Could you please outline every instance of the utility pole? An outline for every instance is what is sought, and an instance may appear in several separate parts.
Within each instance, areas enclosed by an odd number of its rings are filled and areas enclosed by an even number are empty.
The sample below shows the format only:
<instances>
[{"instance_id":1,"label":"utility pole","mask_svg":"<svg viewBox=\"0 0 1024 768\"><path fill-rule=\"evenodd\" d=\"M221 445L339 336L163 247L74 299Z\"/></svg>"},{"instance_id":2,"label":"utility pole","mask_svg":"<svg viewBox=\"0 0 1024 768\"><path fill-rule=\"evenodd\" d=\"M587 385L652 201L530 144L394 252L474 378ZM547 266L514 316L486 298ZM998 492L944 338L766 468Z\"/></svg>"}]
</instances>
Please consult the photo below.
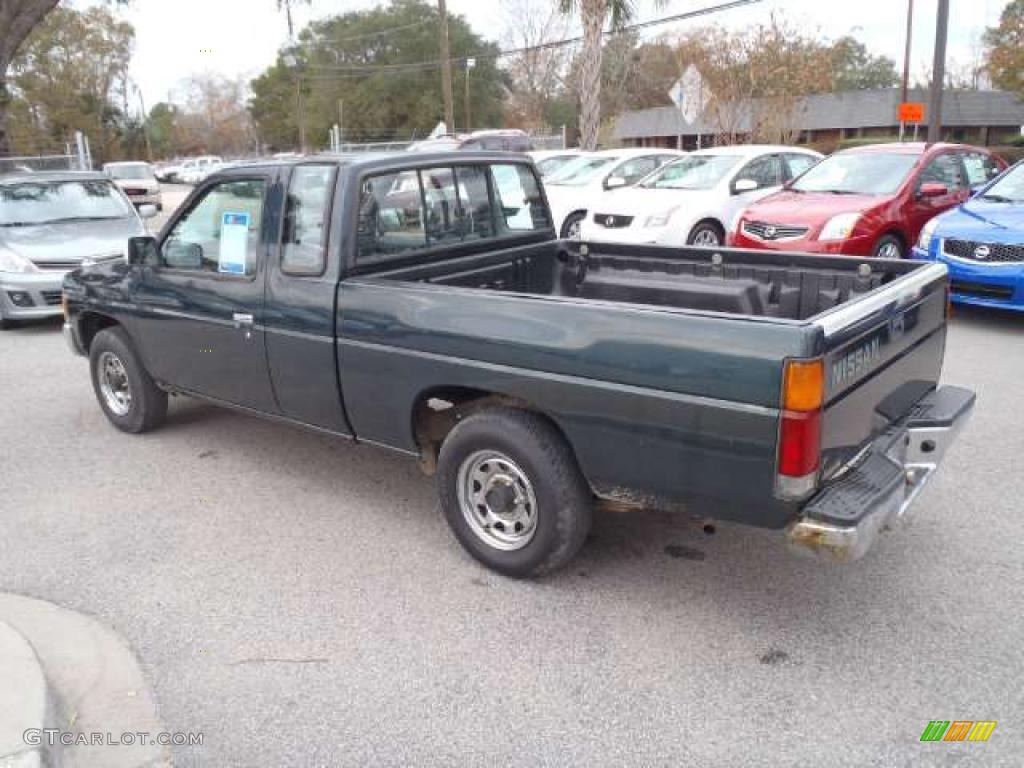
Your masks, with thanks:
<instances>
[{"instance_id":1,"label":"utility pole","mask_svg":"<svg viewBox=\"0 0 1024 768\"><path fill-rule=\"evenodd\" d=\"M340 149L343 134L344 124L344 114L343 99L338 99L338 144Z\"/></svg>"},{"instance_id":2,"label":"utility pole","mask_svg":"<svg viewBox=\"0 0 1024 768\"><path fill-rule=\"evenodd\" d=\"M914 4L914 0L908 0L904 62L902 78L901 95L900 104L908 102L909 82L909 75L912 43L913 10ZM900 124L899 140L902 142L904 138L905 124L901 119Z\"/></svg>"},{"instance_id":3,"label":"utility pole","mask_svg":"<svg viewBox=\"0 0 1024 768\"><path fill-rule=\"evenodd\" d=\"M470 71L475 65L475 58L467 58L465 64L465 132L472 132L471 123L471 109L470 86Z\"/></svg>"},{"instance_id":4,"label":"utility pole","mask_svg":"<svg viewBox=\"0 0 1024 768\"><path fill-rule=\"evenodd\" d=\"M447 132L454 133L454 113L451 65L449 44L448 21L446 9L446 0L438 0L438 6L440 18L440 52L442 67L442 88L444 107L444 116Z\"/></svg>"},{"instance_id":5,"label":"utility pole","mask_svg":"<svg viewBox=\"0 0 1024 768\"><path fill-rule=\"evenodd\" d=\"M938 0L936 30L930 99L927 141L933 143L941 141L941 132L942 124L941 115L945 74L945 65L949 10L949 0Z\"/></svg>"},{"instance_id":6,"label":"utility pole","mask_svg":"<svg viewBox=\"0 0 1024 768\"><path fill-rule=\"evenodd\" d=\"M142 125L147 153L147 161L153 162L153 155L152 146L148 122L148 114L145 106L143 94L140 88L136 88L139 99L140 106L142 114Z\"/></svg>"}]
</instances>

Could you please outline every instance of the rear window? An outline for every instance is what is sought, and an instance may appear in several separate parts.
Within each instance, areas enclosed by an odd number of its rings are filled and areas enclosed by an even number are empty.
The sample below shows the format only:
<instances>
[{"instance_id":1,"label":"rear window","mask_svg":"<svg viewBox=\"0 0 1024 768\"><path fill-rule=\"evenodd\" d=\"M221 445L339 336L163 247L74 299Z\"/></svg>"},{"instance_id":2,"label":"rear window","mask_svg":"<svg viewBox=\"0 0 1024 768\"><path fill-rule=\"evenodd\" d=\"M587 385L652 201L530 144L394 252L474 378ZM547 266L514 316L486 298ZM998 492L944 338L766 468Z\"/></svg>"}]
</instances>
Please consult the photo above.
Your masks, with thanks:
<instances>
[{"instance_id":1,"label":"rear window","mask_svg":"<svg viewBox=\"0 0 1024 768\"><path fill-rule=\"evenodd\" d=\"M537 181L530 167L522 164L456 164L370 176L361 184L357 231L357 263L371 263L441 245L450 245L551 227Z\"/></svg>"}]
</instances>

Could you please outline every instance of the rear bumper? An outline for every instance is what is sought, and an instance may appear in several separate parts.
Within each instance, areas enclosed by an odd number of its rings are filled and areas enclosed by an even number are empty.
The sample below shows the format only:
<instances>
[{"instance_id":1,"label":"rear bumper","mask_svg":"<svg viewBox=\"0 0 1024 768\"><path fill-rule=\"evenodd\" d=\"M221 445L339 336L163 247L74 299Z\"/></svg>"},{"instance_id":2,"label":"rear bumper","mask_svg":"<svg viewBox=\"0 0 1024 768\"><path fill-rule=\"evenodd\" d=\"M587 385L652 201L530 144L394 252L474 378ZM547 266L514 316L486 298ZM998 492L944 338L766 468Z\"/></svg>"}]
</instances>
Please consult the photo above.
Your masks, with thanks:
<instances>
[{"instance_id":1,"label":"rear bumper","mask_svg":"<svg viewBox=\"0 0 1024 768\"><path fill-rule=\"evenodd\" d=\"M912 504L935 472L945 453L969 418L975 402L975 394L969 390L949 386L939 388L920 400L902 421L892 426L872 443L850 466L812 498L787 530L789 545L797 552L831 562L851 562L860 558L870 550L881 531L893 527L906 516Z\"/></svg>"}]
</instances>

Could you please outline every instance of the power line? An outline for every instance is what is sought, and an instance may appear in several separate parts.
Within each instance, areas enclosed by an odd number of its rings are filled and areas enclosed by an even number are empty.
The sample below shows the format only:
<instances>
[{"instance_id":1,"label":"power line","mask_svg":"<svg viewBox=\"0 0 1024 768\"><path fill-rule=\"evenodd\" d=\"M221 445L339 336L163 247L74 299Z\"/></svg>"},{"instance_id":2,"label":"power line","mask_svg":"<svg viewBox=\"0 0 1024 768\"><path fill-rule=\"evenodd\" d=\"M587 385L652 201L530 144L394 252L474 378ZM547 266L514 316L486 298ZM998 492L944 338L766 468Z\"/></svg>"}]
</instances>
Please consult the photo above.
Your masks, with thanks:
<instances>
[{"instance_id":1,"label":"power line","mask_svg":"<svg viewBox=\"0 0 1024 768\"><path fill-rule=\"evenodd\" d=\"M435 68L441 66L443 59L397 64L333 65L317 65L309 67L310 71L333 72L344 73L333 77L323 76L323 79L348 79L361 77L376 73L397 73L411 70ZM610 36L717 13L761 2L761 0L732 0L725 2L666 17L625 26L617 29L604 31L601 36ZM534 51L545 50L577 44L583 41L582 35L536 45L498 51L494 53L481 52L466 56L449 58L449 62L453 64L465 63L469 59L498 59Z\"/></svg>"}]
</instances>

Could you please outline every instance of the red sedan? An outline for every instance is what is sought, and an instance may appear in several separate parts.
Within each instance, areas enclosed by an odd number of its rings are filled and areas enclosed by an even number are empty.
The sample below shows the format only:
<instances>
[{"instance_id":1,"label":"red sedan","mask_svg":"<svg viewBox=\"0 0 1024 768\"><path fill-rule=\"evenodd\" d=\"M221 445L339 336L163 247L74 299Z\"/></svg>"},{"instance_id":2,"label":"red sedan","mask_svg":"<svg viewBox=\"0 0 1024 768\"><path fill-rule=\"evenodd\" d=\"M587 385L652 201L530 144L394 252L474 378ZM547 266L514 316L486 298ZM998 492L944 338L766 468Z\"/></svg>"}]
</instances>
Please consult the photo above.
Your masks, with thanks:
<instances>
[{"instance_id":1,"label":"red sedan","mask_svg":"<svg viewBox=\"0 0 1024 768\"><path fill-rule=\"evenodd\" d=\"M833 154L790 183L788 187L746 208L735 220L728 243L737 247L895 258L906 257L927 220L967 200L973 188L984 185L1007 165L1002 159L981 148L954 144L901 143L857 147Z\"/></svg>"}]
</instances>

